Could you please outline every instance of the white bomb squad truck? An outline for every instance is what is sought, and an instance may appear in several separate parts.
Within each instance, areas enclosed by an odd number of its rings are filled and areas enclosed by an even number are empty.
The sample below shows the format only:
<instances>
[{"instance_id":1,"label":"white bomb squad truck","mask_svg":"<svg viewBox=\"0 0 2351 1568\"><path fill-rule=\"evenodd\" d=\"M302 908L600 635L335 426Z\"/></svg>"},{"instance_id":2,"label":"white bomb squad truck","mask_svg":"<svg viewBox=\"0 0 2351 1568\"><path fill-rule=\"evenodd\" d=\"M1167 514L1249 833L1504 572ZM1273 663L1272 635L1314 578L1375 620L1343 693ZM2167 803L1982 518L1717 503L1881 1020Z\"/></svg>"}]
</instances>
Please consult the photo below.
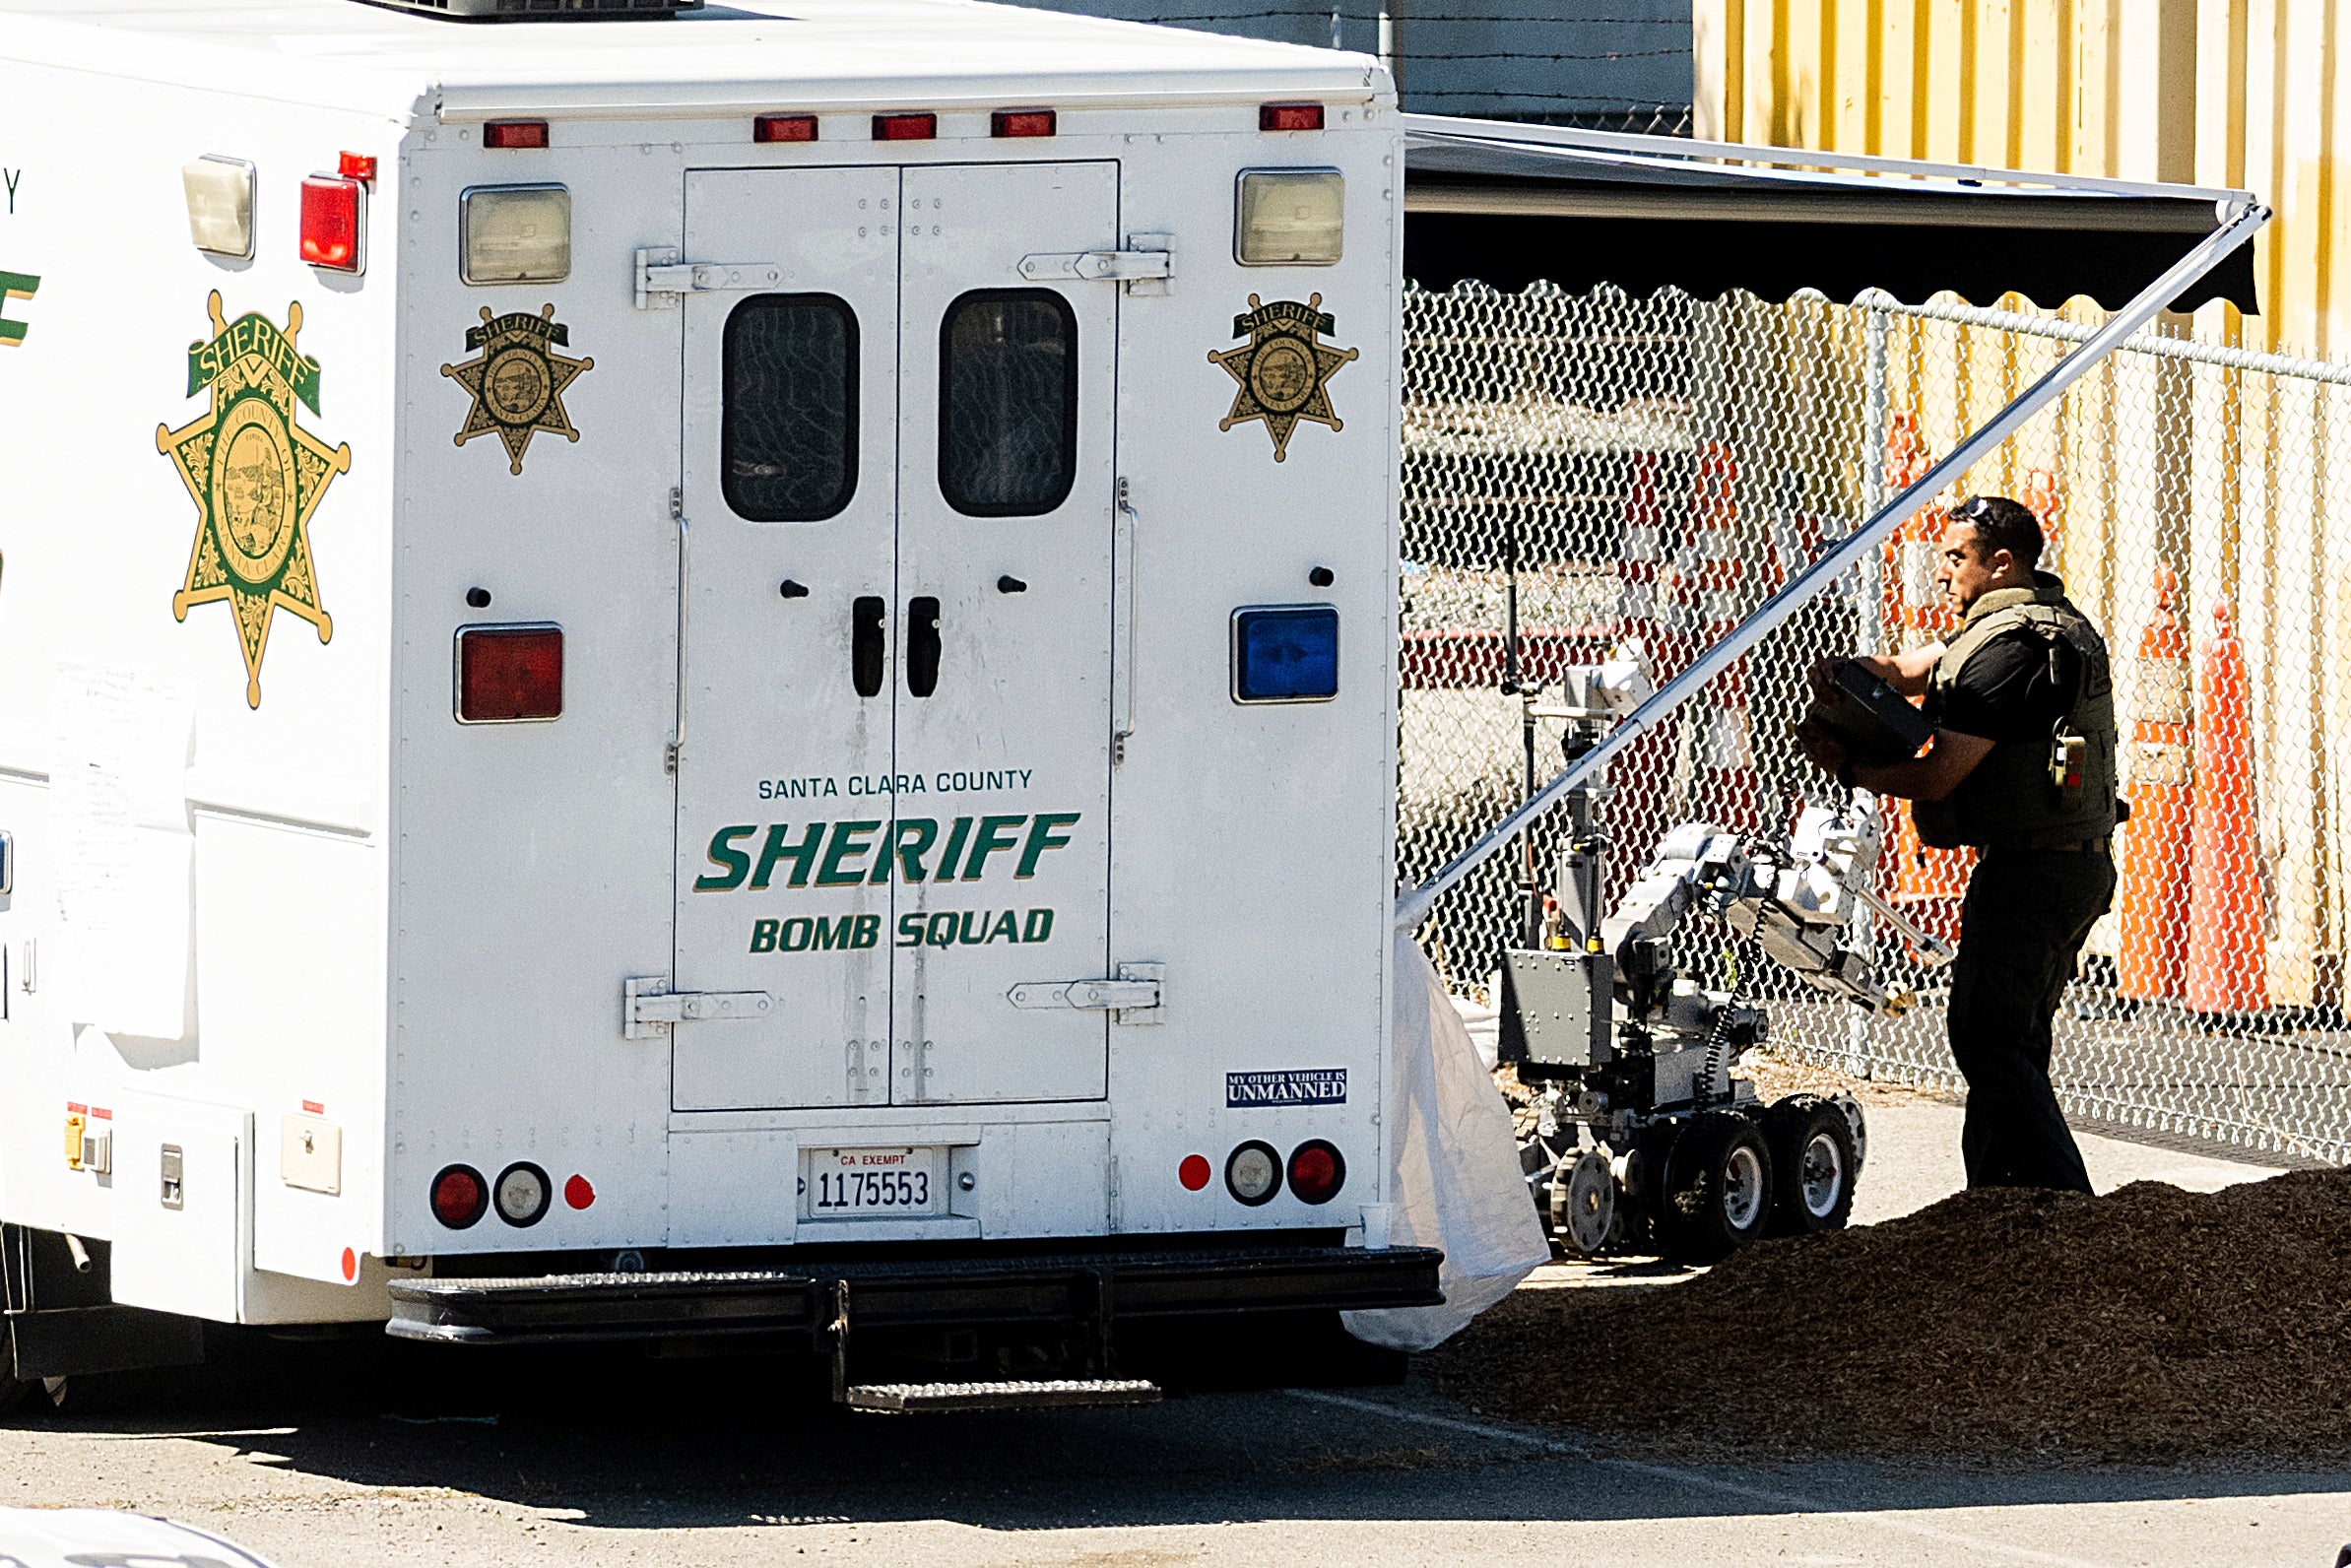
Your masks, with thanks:
<instances>
[{"instance_id":1,"label":"white bomb squad truck","mask_svg":"<svg viewBox=\"0 0 2351 1568\"><path fill-rule=\"evenodd\" d=\"M0 1196L8 1330L0 1397L78 1373L189 1360L205 1324L365 1324L447 1343L726 1339L829 1357L851 1403L1150 1397L1140 1375L1198 1351L1339 1343L1339 1311L1436 1302L1436 1252L1387 1244L1402 134L1390 79L1366 58L938 0L823 0L669 14L664 0L218 0L203 5L0 0Z\"/></svg>"}]
</instances>

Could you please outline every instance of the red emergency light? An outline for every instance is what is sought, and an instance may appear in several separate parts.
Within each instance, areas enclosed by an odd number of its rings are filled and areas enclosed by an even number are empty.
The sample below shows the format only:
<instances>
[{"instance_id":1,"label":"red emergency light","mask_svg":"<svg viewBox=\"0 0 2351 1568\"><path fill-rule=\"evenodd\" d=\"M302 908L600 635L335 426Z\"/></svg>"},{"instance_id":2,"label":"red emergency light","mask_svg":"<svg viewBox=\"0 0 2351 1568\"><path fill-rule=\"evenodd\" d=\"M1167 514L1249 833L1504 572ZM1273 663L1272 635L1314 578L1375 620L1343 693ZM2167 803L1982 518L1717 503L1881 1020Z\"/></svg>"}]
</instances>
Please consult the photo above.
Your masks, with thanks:
<instances>
[{"instance_id":1,"label":"red emergency light","mask_svg":"<svg viewBox=\"0 0 2351 1568\"><path fill-rule=\"evenodd\" d=\"M937 133L937 115L928 111L876 114L873 119L873 140L888 142L936 139Z\"/></svg>"},{"instance_id":2,"label":"red emergency light","mask_svg":"<svg viewBox=\"0 0 2351 1568\"><path fill-rule=\"evenodd\" d=\"M1293 132L1322 131L1325 126L1325 107L1320 103L1261 104L1260 115L1260 132Z\"/></svg>"},{"instance_id":3,"label":"red emergency light","mask_svg":"<svg viewBox=\"0 0 2351 1568\"><path fill-rule=\"evenodd\" d=\"M457 719L470 724L547 721L559 717L562 707L563 633L556 625L468 626L457 631Z\"/></svg>"},{"instance_id":4,"label":"red emergency light","mask_svg":"<svg viewBox=\"0 0 2351 1568\"><path fill-rule=\"evenodd\" d=\"M356 179L321 174L304 178L301 189L299 235L300 258L314 267L349 273L362 271L364 196L362 185Z\"/></svg>"},{"instance_id":5,"label":"red emergency light","mask_svg":"<svg viewBox=\"0 0 2351 1568\"><path fill-rule=\"evenodd\" d=\"M811 143L818 140L818 121L815 114L759 115L754 122L754 142L764 144L789 143Z\"/></svg>"},{"instance_id":6,"label":"red emergency light","mask_svg":"<svg viewBox=\"0 0 2351 1568\"><path fill-rule=\"evenodd\" d=\"M484 127L483 142L484 148L495 150L545 150L550 144L548 121L540 120L488 121Z\"/></svg>"},{"instance_id":7,"label":"red emergency light","mask_svg":"<svg viewBox=\"0 0 2351 1568\"><path fill-rule=\"evenodd\" d=\"M1031 109L1027 110L1000 110L993 113L991 119L991 133L996 138L1020 138L1051 137L1057 134L1057 112L1051 109Z\"/></svg>"}]
</instances>

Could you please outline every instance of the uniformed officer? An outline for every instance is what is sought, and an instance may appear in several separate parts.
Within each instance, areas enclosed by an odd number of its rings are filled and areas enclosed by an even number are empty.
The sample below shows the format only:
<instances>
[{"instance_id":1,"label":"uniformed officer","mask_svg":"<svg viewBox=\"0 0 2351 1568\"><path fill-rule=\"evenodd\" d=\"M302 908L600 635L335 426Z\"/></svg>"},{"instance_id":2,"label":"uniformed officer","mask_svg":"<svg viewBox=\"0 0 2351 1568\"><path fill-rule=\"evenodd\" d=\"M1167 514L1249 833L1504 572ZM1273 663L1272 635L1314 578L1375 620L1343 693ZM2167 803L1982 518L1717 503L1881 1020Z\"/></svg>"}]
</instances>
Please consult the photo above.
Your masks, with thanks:
<instances>
[{"instance_id":1,"label":"uniformed officer","mask_svg":"<svg viewBox=\"0 0 2351 1568\"><path fill-rule=\"evenodd\" d=\"M2052 1022L2090 928L2110 906L2117 882L2110 842L2117 822L2117 736L2108 651L2100 633L2065 597L2059 579L2036 569L2044 542L2037 518L2013 498L1976 495L1956 506L1940 543L1936 580L1965 621L1950 642L1859 661L1904 694L1921 695L1934 731L1929 749L1915 758L1885 765L1853 764L1838 740L1813 724L1798 730L1806 751L1844 784L1910 799L1920 838L1930 847L1976 846L1981 853L1966 893L1947 1017L1950 1048L1969 1086L1962 1148L1970 1187L2018 1186L2090 1192L2081 1157L2051 1086ZM1824 661L1812 674L1822 700L1839 700Z\"/></svg>"}]
</instances>

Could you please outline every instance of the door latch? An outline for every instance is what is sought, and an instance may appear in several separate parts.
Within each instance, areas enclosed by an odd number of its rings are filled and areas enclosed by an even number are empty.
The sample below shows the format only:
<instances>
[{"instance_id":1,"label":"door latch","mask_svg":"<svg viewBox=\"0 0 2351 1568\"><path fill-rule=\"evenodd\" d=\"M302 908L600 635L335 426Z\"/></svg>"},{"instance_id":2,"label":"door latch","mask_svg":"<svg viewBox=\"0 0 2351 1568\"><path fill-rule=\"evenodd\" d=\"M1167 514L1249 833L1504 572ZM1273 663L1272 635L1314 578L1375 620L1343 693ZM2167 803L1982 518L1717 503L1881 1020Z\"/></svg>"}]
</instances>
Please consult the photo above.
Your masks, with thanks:
<instances>
[{"instance_id":1,"label":"door latch","mask_svg":"<svg viewBox=\"0 0 2351 1568\"><path fill-rule=\"evenodd\" d=\"M1007 995L1013 1007L1026 1010L1109 1011L1117 1022L1128 1024L1156 1024L1164 1021L1164 963L1121 963L1115 978L1059 982L1031 982L1014 985Z\"/></svg>"},{"instance_id":2,"label":"door latch","mask_svg":"<svg viewBox=\"0 0 2351 1568\"><path fill-rule=\"evenodd\" d=\"M634 307L640 310L677 308L682 298L689 294L763 290L780 286L785 271L779 262L685 262L675 249L642 248L635 252Z\"/></svg>"},{"instance_id":3,"label":"door latch","mask_svg":"<svg viewBox=\"0 0 2351 1568\"><path fill-rule=\"evenodd\" d=\"M771 1012L775 999L766 992L672 992L664 977L636 977L623 980L623 1037L629 1039L652 1038L659 1028L683 1022L756 1017Z\"/></svg>"},{"instance_id":4,"label":"door latch","mask_svg":"<svg viewBox=\"0 0 2351 1568\"><path fill-rule=\"evenodd\" d=\"M1017 268L1022 278L1031 281L1065 280L1109 281L1127 284L1133 293L1135 284L1157 280L1168 280L1173 278L1173 253L1161 235L1135 235L1129 243L1136 248L1024 255ZM1165 293L1164 287L1148 292Z\"/></svg>"}]
</instances>

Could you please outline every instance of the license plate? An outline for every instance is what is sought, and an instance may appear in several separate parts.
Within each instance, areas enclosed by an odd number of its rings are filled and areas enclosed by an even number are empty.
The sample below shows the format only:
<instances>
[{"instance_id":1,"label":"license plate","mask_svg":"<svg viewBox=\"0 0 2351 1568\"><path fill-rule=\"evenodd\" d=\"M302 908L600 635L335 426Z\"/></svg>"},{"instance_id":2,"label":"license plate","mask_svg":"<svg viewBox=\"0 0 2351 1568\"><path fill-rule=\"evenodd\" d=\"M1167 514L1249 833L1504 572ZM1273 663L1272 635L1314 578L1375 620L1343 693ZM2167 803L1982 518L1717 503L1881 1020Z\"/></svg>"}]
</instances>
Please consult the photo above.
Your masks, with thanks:
<instances>
[{"instance_id":1,"label":"license plate","mask_svg":"<svg viewBox=\"0 0 2351 1568\"><path fill-rule=\"evenodd\" d=\"M947 1149L935 1147L816 1149L807 1153L802 1180L802 1217L809 1219L936 1215L947 1211Z\"/></svg>"}]
</instances>

